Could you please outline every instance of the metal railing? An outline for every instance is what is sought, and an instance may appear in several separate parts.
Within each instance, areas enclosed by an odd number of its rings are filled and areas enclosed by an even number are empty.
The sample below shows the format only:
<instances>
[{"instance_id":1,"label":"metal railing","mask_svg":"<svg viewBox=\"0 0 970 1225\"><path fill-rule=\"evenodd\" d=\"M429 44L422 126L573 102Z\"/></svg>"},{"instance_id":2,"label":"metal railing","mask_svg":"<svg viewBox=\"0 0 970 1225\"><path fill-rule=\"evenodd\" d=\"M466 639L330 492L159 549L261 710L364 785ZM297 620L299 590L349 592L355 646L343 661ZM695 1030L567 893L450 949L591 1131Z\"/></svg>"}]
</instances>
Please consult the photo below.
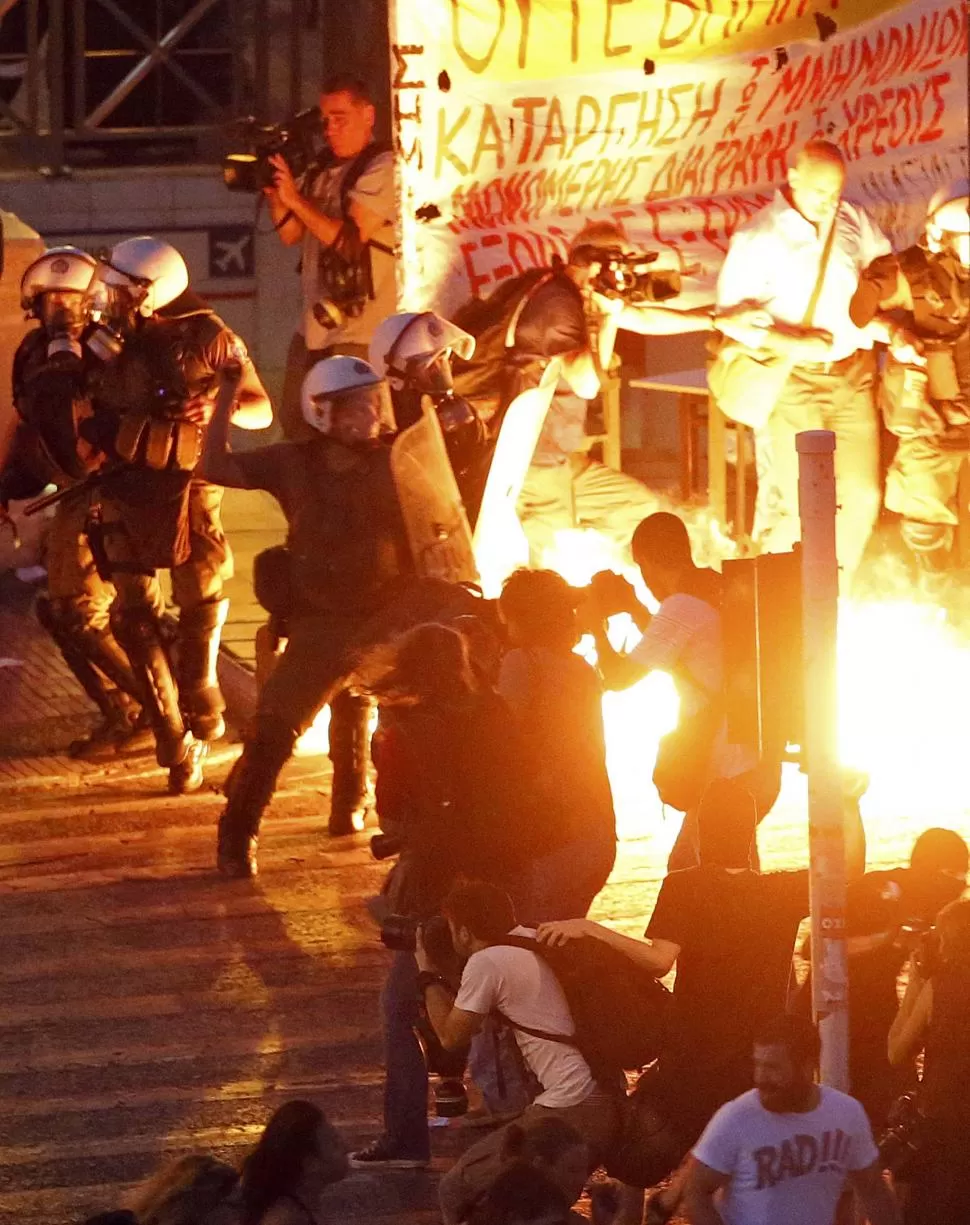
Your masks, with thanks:
<instances>
[{"instance_id":1,"label":"metal railing","mask_svg":"<svg viewBox=\"0 0 970 1225\"><path fill-rule=\"evenodd\" d=\"M327 24L322 0L0 0L0 162L5 168L20 167L63 173L75 166L124 162L209 161L224 150L226 124L243 113L279 119L312 101L326 65Z\"/></svg>"}]
</instances>

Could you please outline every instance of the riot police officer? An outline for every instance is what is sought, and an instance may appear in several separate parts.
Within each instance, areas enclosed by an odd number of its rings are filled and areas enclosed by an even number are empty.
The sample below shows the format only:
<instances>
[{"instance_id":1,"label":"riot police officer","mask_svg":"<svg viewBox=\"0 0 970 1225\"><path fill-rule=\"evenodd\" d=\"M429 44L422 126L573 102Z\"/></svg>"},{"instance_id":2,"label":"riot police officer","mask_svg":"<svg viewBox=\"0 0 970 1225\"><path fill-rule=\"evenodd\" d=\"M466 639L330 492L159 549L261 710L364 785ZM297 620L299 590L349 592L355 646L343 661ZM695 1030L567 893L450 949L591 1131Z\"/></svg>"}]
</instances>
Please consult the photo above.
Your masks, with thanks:
<instances>
[{"instance_id":1,"label":"riot police officer","mask_svg":"<svg viewBox=\"0 0 970 1225\"><path fill-rule=\"evenodd\" d=\"M423 402L430 400L441 425L448 454L470 522L474 526L483 491L497 431L492 432L468 400L455 393L451 363L452 354L466 361L472 357L475 349L475 338L452 322L430 311L420 312L401 312L390 316L377 327L369 347L369 362L389 383L397 428L404 429L421 418Z\"/></svg>"},{"instance_id":2,"label":"riot police officer","mask_svg":"<svg viewBox=\"0 0 970 1225\"><path fill-rule=\"evenodd\" d=\"M224 734L223 704L216 673L219 638L228 610L222 581L231 574L231 555L220 523L221 490L194 475L221 378L228 369L238 375L235 424L250 429L266 428L273 416L268 397L241 341L188 286L188 274L182 255L166 242L144 235L118 243L99 267L89 291L101 323L90 343L109 356L92 389L98 416L111 421L111 436L105 441L114 469L102 482L99 522L95 526L118 596L116 631L144 688L155 737L157 762L169 770L169 788L174 794L195 790L202 784L202 763L208 743ZM172 673L160 618L164 607L156 573L161 567L171 570L173 598L179 610L176 644L177 676Z\"/></svg>"},{"instance_id":3,"label":"riot police officer","mask_svg":"<svg viewBox=\"0 0 970 1225\"><path fill-rule=\"evenodd\" d=\"M880 390L886 426L898 438L898 448L887 478L885 503L901 517L900 531L902 540L916 560L924 586L935 593L945 581L951 564L957 516L955 506L960 468L970 453L970 188L966 178L938 191L929 203L924 238L906 250L879 258L864 272L850 309L853 320L860 327L877 315L884 320L890 348Z\"/></svg>"},{"instance_id":4,"label":"riot police officer","mask_svg":"<svg viewBox=\"0 0 970 1225\"><path fill-rule=\"evenodd\" d=\"M279 500L289 525L287 548L278 570L276 611L285 612L289 637L285 653L261 691L258 710L243 751L226 784L227 804L219 823L218 868L228 878L256 875L256 841L262 816L297 739L324 705L345 689L361 649L419 623L467 610L468 592L446 581L416 575L413 523L403 513L394 449L393 418L387 385L367 362L346 355L320 360L306 375L301 390L301 412L314 433L309 441L287 442L234 455L228 448L228 424L224 412L216 412L207 437L202 472L224 486L265 489ZM423 468L414 486L430 493L437 475L408 452L408 472ZM435 523L444 523L448 515L435 513ZM335 756L335 782L341 763Z\"/></svg>"},{"instance_id":5,"label":"riot police officer","mask_svg":"<svg viewBox=\"0 0 970 1225\"><path fill-rule=\"evenodd\" d=\"M101 713L102 719L90 735L72 742L71 756L93 759L149 746L151 734L138 724L137 686L126 656L110 627L110 611L116 592L99 573L86 536L86 521L94 491L83 482L103 462L104 454L83 435L92 413L85 386L87 373L97 362L82 344L87 321L86 292L97 265L93 257L76 247L52 247L26 269L21 284L22 306L40 324L21 341L13 363L13 396L19 419L12 448L0 478L0 503L5 508L10 499L36 496L50 482L67 491L58 503L47 536L47 593L39 597L34 608L39 620L52 637L73 674Z\"/></svg>"}]
</instances>

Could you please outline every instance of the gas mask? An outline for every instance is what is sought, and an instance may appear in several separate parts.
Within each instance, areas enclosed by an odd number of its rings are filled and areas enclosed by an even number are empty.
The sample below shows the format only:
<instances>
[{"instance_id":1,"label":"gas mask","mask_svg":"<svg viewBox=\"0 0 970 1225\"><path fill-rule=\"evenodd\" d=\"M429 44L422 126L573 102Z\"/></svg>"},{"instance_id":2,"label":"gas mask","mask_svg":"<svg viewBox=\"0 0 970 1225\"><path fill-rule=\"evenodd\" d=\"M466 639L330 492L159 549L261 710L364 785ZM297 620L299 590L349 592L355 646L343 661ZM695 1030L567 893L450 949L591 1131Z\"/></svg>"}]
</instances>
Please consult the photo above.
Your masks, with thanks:
<instances>
[{"instance_id":1,"label":"gas mask","mask_svg":"<svg viewBox=\"0 0 970 1225\"><path fill-rule=\"evenodd\" d=\"M79 359L82 354L80 336L88 319L86 296L81 292L65 290L49 290L40 296L38 317L48 338L47 357L53 358L59 355L71 355Z\"/></svg>"},{"instance_id":2,"label":"gas mask","mask_svg":"<svg viewBox=\"0 0 970 1225\"><path fill-rule=\"evenodd\" d=\"M134 330L139 304L146 291L131 287L107 283L96 276L88 290L91 317L94 323L86 338L87 347L101 362L110 363L121 353L127 336Z\"/></svg>"}]
</instances>

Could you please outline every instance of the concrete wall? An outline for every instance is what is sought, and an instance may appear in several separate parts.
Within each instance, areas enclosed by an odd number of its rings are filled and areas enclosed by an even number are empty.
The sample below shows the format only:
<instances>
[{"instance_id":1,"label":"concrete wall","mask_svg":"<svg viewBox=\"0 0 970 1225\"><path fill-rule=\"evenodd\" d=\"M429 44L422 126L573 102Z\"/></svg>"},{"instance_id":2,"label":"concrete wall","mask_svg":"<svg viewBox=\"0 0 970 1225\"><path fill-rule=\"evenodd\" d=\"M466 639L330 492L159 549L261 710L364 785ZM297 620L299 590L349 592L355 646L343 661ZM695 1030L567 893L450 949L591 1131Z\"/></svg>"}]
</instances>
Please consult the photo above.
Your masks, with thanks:
<instances>
[{"instance_id":1,"label":"concrete wall","mask_svg":"<svg viewBox=\"0 0 970 1225\"><path fill-rule=\"evenodd\" d=\"M218 166L166 168L150 167L77 172L73 177L52 179L24 172L15 177L0 177L0 208L13 212L38 231L48 244L70 242L93 251L133 234L149 233L168 240L182 252L188 264L192 284L245 340L272 396L278 396L287 345L299 313L298 250L284 248L271 230L268 212L261 210L254 246L254 276L211 275L209 262L210 232L218 227L252 227L257 203L253 197L226 191Z\"/></svg>"}]
</instances>

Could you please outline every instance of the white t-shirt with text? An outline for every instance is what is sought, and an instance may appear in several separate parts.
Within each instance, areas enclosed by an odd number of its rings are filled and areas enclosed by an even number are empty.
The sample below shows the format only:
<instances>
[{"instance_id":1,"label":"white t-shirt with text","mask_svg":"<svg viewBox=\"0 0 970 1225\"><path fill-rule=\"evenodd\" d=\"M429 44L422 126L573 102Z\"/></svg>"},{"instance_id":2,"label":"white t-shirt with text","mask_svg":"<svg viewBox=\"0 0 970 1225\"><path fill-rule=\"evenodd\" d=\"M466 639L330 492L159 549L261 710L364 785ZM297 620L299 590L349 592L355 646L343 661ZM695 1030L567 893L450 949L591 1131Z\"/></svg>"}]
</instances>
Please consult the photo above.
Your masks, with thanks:
<instances>
[{"instance_id":1,"label":"white t-shirt with text","mask_svg":"<svg viewBox=\"0 0 970 1225\"><path fill-rule=\"evenodd\" d=\"M510 946L493 946L472 954L465 966L455 1004L458 1009L484 1016L498 1010L512 1022L550 1033L568 1035L574 1034L574 1023L564 994L553 972L540 956L528 950ZM577 1048L537 1037L512 1029L525 1062L544 1089L535 1100L536 1104L550 1108L563 1108L577 1105L586 1099L596 1087L588 1065ZM514 935L534 936L534 931L516 927Z\"/></svg>"},{"instance_id":2,"label":"white t-shirt with text","mask_svg":"<svg viewBox=\"0 0 970 1225\"><path fill-rule=\"evenodd\" d=\"M826 1086L819 1086L820 1102L814 1110L796 1113L774 1113L763 1108L757 1090L750 1091L722 1106L714 1115L693 1150L695 1158L712 1169L730 1177L730 1183L719 1193L717 1206L726 1225L833 1225L837 1204L849 1172L869 1168L879 1156L864 1109L856 1099Z\"/></svg>"}]
</instances>

